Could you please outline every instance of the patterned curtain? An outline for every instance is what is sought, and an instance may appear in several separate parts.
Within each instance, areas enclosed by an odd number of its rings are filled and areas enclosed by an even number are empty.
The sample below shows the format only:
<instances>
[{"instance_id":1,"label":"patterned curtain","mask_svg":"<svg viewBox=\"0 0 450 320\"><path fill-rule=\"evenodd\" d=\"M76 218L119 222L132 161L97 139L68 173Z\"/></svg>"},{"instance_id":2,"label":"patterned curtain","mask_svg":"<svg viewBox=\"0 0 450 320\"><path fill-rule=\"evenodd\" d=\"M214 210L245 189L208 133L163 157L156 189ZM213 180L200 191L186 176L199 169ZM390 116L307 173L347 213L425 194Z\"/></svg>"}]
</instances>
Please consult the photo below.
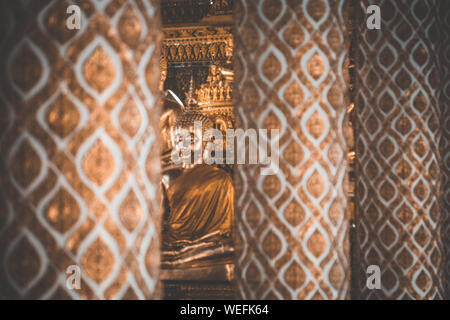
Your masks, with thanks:
<instances>
[{"instance_id":1,"label":"patterned curtain","mask_svg":"<svg viewBox=\"0 0 450 320\"><path fill-rule=\"evenodd\" d=\"M441 62L440 66L441 76L441 98L442 122L443 134L441 143L443 170L443 197L444 227L444 234L445 238L444 242L447 261L445 269L447 294L447 299L450 299L450 79L450 1L440 1L438 9L439 15L439 27L441 31L440 48L440 56Z\"/></svg>"},{"instance_id":2,"label":"patterned curtain","mask_svg":"<svg viewBox=\"0 0 450 320\"><path fill-rule=\"evenodd\" d=\"M159 75L159 8L149 0L123 1L84 1L77 2L81 10L81 29L70 30L66 27L67 9L72 1L1 1L2 11L0 118L2 122L0 151L2 170L1 177L0 270L0 297L36 299L54 298L93 299L159 298L159 193L158 100ZM71 291L66 285L68 266L77 266L81 271L81 289Z\"/></svg>"},{"instance_id":3,"label":"patterned curtain","mask_svg":"<svg viewBox=\"0 0 450 320\"><path fill-rule=\"evenodd\" d=\"M450 296L450 50L450 11L448 0L235 0L234 17L235 34L236 128L249 129L278 129L278 171L271 175L261 175L262 165L235 166L235 195L236 285L242 299L344 299L351 297L366 299L441 299ZM160 7L151 0L25 0L0 2L0 299L161 299L159 276L160 256L160 196L159 119ZM355 154L354 237L349 237L353 209L349 199L348 152L354 137ZM373 4L381 6L381 30L368 30L366 8ZM381 290L367 288L367 268L373 265L381 267ZM81 11L80 30L67 28L68 6L77 4ZM348 124L349 83L352 83L354 136ZM67 280L76 270L81 271L81 288L70 288ZM347 35L349 19L355 22L351 40ZM355 52L354 65L349 65L348 52ZM350 264L350 238L355 251ZM357 15L350 18L350 1Z\"/></svg>"},{"instance_id":4,"label":"patterned curtain","mask_svg":"<svg viewBox=\"0 0 450 320\"><path fill-rule=\"evenodd\" d=\"M236 114L239 128L279 129L279 170L277 174L263 176L259 166L238 166L235 180L236 190L236 208L237 284L242 297L252 299L344 299L349 296L350 280L349 253L349 216L347 212L347 172L346 113L348 103L346 70L348 45L344 14L346 10L345 1L299 0L239 0L234 10L236 55L235 66L237 87Z\"/></svg>"},{"instance_id":5,"label":"patterned curtain","mask_svg":"<svg viewBox=\"0 0 450 320\"><path fill-rule=\"evenodd\" d=\"M443 211L439 199L441 183L441 159L439 151L441 111L439 101L441 83L439 62L440 30L438 22L438 1L428 0L402 1L374 1L364 0L356 3L363 19L357 21L356 83L355 87L356 103L355 109L356 185L355 213L361 265L359 286L361 298L368 299L439 299L444 297ZM369 30L366 26L366 8L374 3L381 8L381 30ZM379 265L381 273L381 290L370 290L366 285L366 270L369 265Z\"/></svg>"}]
</instances>

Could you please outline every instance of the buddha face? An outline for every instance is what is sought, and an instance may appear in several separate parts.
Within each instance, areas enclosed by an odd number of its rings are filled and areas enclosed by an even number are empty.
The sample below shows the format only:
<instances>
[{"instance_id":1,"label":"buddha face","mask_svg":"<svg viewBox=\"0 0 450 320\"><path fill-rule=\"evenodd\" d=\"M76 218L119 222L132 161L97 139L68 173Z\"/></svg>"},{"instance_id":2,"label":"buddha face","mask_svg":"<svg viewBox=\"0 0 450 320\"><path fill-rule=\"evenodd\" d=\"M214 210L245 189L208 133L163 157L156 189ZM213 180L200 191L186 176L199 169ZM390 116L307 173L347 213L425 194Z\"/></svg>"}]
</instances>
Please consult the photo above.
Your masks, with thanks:
<instances>
[{"instance_id":1,"label":"buddha face","mask_svg":"<svg viewBox=\"0 0 450 320\"><path fill-rule=\"evenodd\" d=\"M195 121L194 126L190 126L189 128L177 128L174 130L175 144L175 155L176 159L172 159L176 164L181 163L182 167L186 168L190 167L195 164L200 164L202 160L203 134L201 123L201 121Z\"/></svg>"},{"instance_id":2,"label":"buddha face","mask_svg":"<svg viewBox=\"0 0 450 320\"><path fill-rule=\"evenodd\" d=\"M203 127L201 121L195 121L193 126L186 128L181 128L179 127L174 130L175 142L175 154L176 159L173 160L175 164L181 164L183 168L189 168L196 164L208 163L209 164L216 162L216 152L213 151L219 147L221 151L223 148L223 135L221 131L212 127ZM221 159L222 155L220 152L217 156Z\"/></svg>"}]
</instances>

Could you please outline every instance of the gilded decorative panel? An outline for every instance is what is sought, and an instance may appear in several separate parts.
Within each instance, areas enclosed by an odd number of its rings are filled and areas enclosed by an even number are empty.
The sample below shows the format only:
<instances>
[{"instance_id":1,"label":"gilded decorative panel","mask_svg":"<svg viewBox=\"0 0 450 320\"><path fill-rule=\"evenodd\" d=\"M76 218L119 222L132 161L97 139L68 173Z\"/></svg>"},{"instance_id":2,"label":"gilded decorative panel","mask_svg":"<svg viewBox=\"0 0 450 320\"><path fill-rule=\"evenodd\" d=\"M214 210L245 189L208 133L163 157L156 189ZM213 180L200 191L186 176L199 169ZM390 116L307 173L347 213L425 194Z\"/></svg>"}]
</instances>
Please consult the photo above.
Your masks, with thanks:
<instances>
[{"instance_id":1,"label":"gilded decorative panel","mask_svg":"<svg viewBox=\"0 0 450 320\"><path fill-rule=\"evenodd\" d=\"M0 296L8 298L47 299L98 299L160 298L159 271L160 222L159 201L159 146L157 142L159 114L158 100L160 40L159 29L159 8L153 1L143 0L129 1L117 0L85 1L2 1L1 90L1 157L2 165L0 243ZM82 9L80 30L70 30L66 27L67 7L75 3ZM66 287L66 270L72 264L81 269L81 289L71 290Z\"/></svg>"},{"instance_id":2,"label":"gilded decorative panel","mask_svg":"<svg viewBox=\"0 0 450 320\"><path fill-rule=\"evenodd\" d=\"M231 63L233 51L233 39L232 28L229 26L184 26L180 27L165 27L163 30L164 37L162 47L162 55L169 65L206 64L216 63L217 64L224 64Z\"/></svg>"},{"instance_id":3,"label":"gilded decorative panel","mask_svg":"<svg viewBox=\"0 0 450 320\"><path fill-rule=\"evenodd\" d=\"M345 137L348 133L346 111L349 102L347 92L347 56L348 46L346 26L344 22L345 1L305 0L301 1L241 0L235 6L235 38L236 106L237 128L280 129L280 136L271 138L279 140L279 170L275 175L262 176L258 165L239 166L235 175L236 197L236 273L238 288L243 298L252 299L346 299L349 295L349 217L347 213L347 143Z\"/></svg>"},{"instance_id":4,"label":"gilded decorative panel","mask_svg":"<svg viewBox=\"0 0 450 320\"><path fill-rule=\"evenodd\" d=\"M437 22L437 1L428 0L412 1L364 1L357 4L361 19L357 23L358 29L356 66L355 105L356 186L355 211L361 263L360 292L363 299L443 299L443 270L444 258L442 242L442 212L439 199L441 174L439 149L440 125L439 91L440 85L438 51L440 29ZM367 7L373 3L381 6L381 30L369 30L365 23ZM381 271L381 290L370 290L366 285L366 268L370 265L378 265Z\"/></svg>"}]
</instances>

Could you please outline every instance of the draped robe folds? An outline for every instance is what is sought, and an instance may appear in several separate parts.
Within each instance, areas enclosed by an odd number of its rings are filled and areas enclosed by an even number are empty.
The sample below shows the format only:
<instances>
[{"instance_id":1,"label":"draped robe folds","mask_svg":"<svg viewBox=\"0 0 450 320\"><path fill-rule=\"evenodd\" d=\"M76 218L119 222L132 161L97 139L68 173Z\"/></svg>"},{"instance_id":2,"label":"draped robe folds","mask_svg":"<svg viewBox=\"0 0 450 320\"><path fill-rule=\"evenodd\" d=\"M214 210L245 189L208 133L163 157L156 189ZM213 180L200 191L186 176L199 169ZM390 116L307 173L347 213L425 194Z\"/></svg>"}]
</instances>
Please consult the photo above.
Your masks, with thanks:
<instances>
[{"instance_id":1,"label":"draped robe folds","mask_svg":"<svg viewBox=\"0 0 450 320\"><path fill-rule=\"evenodd\" d=\"M187 170L181 175L173 181L167 192L167 196L169 201L170 212L167 223L167 229L166 238L171 244L195 242L200 239L222 238L231 234L232 224L234 217L234 208L233 204L234 194L234 190L231 175L224 170L210 165L201 164Z\"/></svg>"},{"instance_id":2,"label":"draped robe folds","mask_svg":"<svg viewBox=\"0 0 450 320\"><path fill-rule=\"evenodd\" d=\"M172 182L167 192L167 196L169 204L169 215L167 219L165 230L165 243L167 258L173 261L178 259L179 263L198 259L202 259L223 254L229 251L231 247L228 243L231 239L232 225L234 217L234 190L231 175L223 169L210 165L202 164L186 170Z\"/></svg>"}]
</instances>

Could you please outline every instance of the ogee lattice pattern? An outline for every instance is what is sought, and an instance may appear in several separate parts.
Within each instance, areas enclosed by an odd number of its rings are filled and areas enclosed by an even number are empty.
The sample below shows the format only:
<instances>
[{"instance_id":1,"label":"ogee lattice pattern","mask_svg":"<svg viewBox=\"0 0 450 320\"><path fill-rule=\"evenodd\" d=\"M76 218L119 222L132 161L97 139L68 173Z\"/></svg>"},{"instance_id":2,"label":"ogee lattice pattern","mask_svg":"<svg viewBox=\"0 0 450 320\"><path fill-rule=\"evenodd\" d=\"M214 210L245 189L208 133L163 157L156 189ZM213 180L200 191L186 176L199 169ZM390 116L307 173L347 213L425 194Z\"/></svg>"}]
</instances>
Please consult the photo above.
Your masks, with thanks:
<instances>
[{"instance_id":1,"label":"ogee lattice pattern","mask_svg":"<svg viewBox=\"0 0 450 320\"><path fill-rule=\"evenodd\" d=\"M159 147L157 143L159 64L159 8L150 0L124 1L120 0L84 1L2 1L1 86L1 152L2 165L0 243L0 296L8 298L72 298L95 299L156 298L160 297L158 280L159 260ZM75 2L82 8L81 30L66 29L66 8ZM82 272L81 290L67 290L65 272L68 265L78 265Z\"/></svg>"},{"instance_id":2,"label":"ogee lattice pattern","mask_svg":"<svg viewBox=\"0 0 450 320\"><path fill-rule=\"evenodd\" d=\"M346 110L348 102L345 74L347 69L346 58L347 49L346 28L343 17L344 1L302 0L240 0L235 7L236 47L235 69L238 96L236 103L237 127L248 128L280 129L280 171L275 175L261 176L259 166L239 166L235 178L236 194L237 276L239 289L243 298L260 299L343 299L348 297L349 285L348 219L346 190L347 146L344 137Z\"/></svg>"},{"instance_id":3,"label":"ogee lattice pattern","mask_svg":"<svg viewBox=\"0 0 450 320\"><path fill-rule=\"evenodd\" d=\"M440 1L438 9L441 33L440 46L441 61L440 65L441 77L441 96L442 124L443 133L441 141L443 177L443 183L442 187L443 193L443 201L444 223L445 247L447 260L445 269L446 279L447 299L450 299L450 1Z\"/></svg>"},{"instance_id":4,"label":"ogee lattice pattern","mask_svg":"<svg viewBox=\"0 0 450 320\"><path fill-rule=\"evenodd\" d=\"M441 174L439 148L440 126L439 90L440 86L438 49L440 32L437 21L438 10L437 1L427 0L405 1L365 1L359 2L365 7L374 4L380 5L382 20L381 30L369 30L363 21L357 22L359 32L356 68L356 125L355 129L356 163L356 221L361 253L361 297L367 299L437 299L443 297L443 266L444 258L442 242L442 213L439 201L439 194ZM366 268L370 265L378 265L381 269L381 290L371 290L366 287ZM364 8L359 7L362 17L366 17Z\"/></svg>"}]
</instances>

